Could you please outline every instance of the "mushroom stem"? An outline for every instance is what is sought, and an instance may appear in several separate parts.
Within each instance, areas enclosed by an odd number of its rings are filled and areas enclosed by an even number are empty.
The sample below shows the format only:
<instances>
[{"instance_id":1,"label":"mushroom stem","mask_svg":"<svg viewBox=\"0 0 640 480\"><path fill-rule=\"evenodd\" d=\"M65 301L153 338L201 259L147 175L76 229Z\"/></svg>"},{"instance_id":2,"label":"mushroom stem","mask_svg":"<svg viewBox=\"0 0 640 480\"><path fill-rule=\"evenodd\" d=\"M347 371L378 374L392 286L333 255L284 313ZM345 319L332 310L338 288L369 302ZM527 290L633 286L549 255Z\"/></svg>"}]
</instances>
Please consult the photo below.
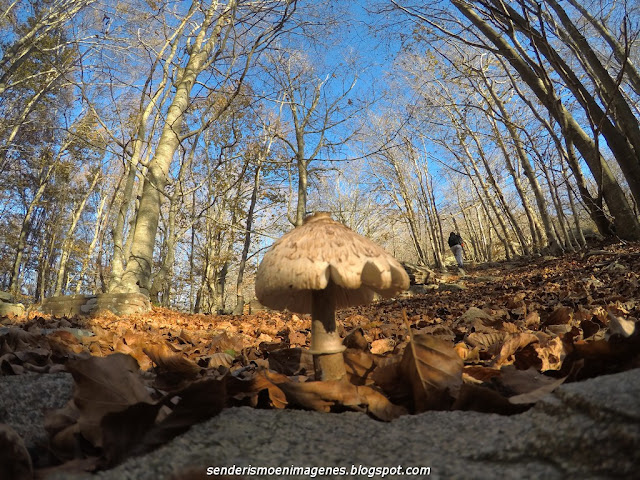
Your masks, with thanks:
<instances>
[{"instance_id":1,"label":"mushroom stem","mask_svg":"<svg viewBox=\"0 0 640 480\"><path fill-rule=\"evenodd\" d=\"M313 290L312 295L312 313L311 346L310 351L313 355L316 380L341 380L346 374L343 355L344 347L336 326L335 314L336 302L333 294L328 285L324 290Z\"/></svg>"}]
</instances>

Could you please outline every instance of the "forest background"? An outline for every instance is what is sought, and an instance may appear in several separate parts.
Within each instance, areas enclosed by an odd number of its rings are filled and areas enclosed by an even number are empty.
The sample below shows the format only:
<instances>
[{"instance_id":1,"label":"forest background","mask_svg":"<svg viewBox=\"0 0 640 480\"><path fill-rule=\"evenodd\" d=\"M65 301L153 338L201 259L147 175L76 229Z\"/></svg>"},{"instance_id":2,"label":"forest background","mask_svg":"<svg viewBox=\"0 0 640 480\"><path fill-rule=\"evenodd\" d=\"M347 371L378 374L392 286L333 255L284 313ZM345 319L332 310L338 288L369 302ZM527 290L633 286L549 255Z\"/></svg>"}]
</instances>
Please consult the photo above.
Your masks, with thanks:
<instances>
[{"instance_id":1,"label":"forest background","mask_svg":"<svg viewBox=\"0 0 640 480\"><path fill-rule=\"evenodd\" d=\"M442 268L450 261L446 238L452 229L466 238L468 259L477 262L580 249L592 234L640 241L640 152L638 42L638 3L593 0L433 1L328 2L259 0L199 1L0 0L0 287L26 303L57 295L94 292L144 292L161 305L192 312L240 311L253 296L253 275L265 248L311 212L321 210L377 242L402 261Z\"/></svg>"}]
</instances>

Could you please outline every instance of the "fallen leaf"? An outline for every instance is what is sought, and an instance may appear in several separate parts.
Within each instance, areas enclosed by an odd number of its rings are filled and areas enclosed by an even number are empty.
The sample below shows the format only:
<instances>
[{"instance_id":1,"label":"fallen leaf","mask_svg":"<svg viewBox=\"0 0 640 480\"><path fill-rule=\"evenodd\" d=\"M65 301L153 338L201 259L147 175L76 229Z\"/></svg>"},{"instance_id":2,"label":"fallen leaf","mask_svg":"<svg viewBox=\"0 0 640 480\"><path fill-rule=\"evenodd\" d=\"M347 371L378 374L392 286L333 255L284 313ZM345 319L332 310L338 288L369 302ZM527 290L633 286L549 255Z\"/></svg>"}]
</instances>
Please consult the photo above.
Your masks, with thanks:
<instances>
[{"instance_id":1,"label":"fallen leaf","mask_svg":"<svg viewBox=\"0 0 640 480\"><path fill-rule=\"evenodd\" d=\"M516 352L532 343L539 341L537 336L535 334L528 332L508 335L505 339L498 355L493 362L493 367L499 367L513 362L515 358L512 358Z\"/></svg>"},{"instance_id":2,"label":"fallen leaf","mask_svg":"<svg viewBox=\"0 0 640 480\"><path fill-rule=\"evenodd\" d=\"M104 358L94 357L68 361L67 368L75 380L74 402L80 412L78 420L80 432L84 438L96 447L102 447L102 432L100 425L103 417L109 413L121 411L132 405L142 402L152 403L150 395L140 378L137 361L128 355L117 353Z\"/></svg>"},{"instance_id":3,"label":"fallen leaf","mask_svg":"<svg viewBox=\"0 0 640 480\"><path fill-rule=\"evenodd\" d=\"M357 386L343 380L325 381L315 381L300 383L291 381L288 377L270 372L266 372L267 377L275 383L285 394L289 403L317 411L328 412L335 408L347 408L352 410L366 412L383 421L389 421L405 414L406 410L402 407L391 403L386 397L377 391L367 386Z\"/></svg>"},{"instance_id":4,"label":"fallen leaf","mask_svg":"<svg viewBox=\"0 0 640 480\"><path fill-rule=\"evenodd\" d=\"M614 314L611 310L608 311L609 323L609 328L607 332L609 336L620 335L625 338L629 338L635 333L636 327L636 322L631 319L626 319Z\"/></svg>"},{"instance_id":5,"label":"fallen leaf","mask_svg":"<svg viewBox=\"0 0 640 480\"><path fill-rule=\"evenodd\" d=\"M314 371L313 355L307 349L299 348L281 348L269 352L267 358L269 365L269 369L287 375L304 375Z\"/></svg>"},{"instance_id":6,"label":"fallen leaf","mask_svg":"<svg viewBox=\"0 0 640 480\"><path fill-rule=\"evenodd\" d=\"M170 346L165 343L158 343L149 345L142 350L156 365L160 371L175 373L187 379L192 379L196 377L200 371L200 367L194 362L185 357L180 353L175 353L171 350Z\"/></svg>"},{"instance_id":7,"label":"fallen leaf","mask_svg":"<svg viewBox=\"0 0 640 480\"><path fill-rule=\"evenodd\" d=\"M348 348L352 349L356 349L364 351L369 351L369 344L364 336L364 332L362 328L359 327L354 329L344 337L343 341L343 345Z\"/></svg>"},{"instance_id":8,"label":"fallen leaf","mask_svg":"<svg viewBox=\"0 0 640 480\"><path fill-rule=\"evenodd\" d=\"M353 349L348 349L343 353L346 372L349 378L350 382L356 385L370 385L374 383L373 376L373 372L376 368L376 364L374 355L365 351Z\"/></svg>"},{"instance_id":9,"label":"fallen leaf","mask_svg":"<svg viewBox=\"0 0 640 480\"><path fill-rule=\"evenodd\" d=\"M370 350L372 354L381 355L391 352L394 350L396 343L393 339L387 338L382 338L372 342Z\"/></svg>"},{"instance_id":10,"label":"fallen leaf","mask_svg":"<svg viewBox=\"0 0 640 480\"><path fill-rule=\"evenodd\" d=\"M526 370L519 370L511 366L506 366L501 369L501 373L499 380L501 384L515 394L509 397L509 402L513 404L526 404L535 403L542 398L554 390L565 381L567 377L563 377L559 379L543 375L533 368Z\"/></svg>"},{"instance_id":11,"label":"fallen leaf","mask_svg":"<svg viewBox=\"0 0 640 480\"><path fill-rule=\"evenodd\" d=\"M550 370L559 370L562 368L564 360L568 354L567 347L560 337L556 337L542 344L543 343L534 344L533 347L542 363L540 370L542 372Z\"/></svg>"},{"instance_id":12,"label":"fallen leaf","mask_svg":"<svg viewBox=\"0 0 640 480\"><path fill-rule=\"evenodd\" d=\"M435 337L426 335L416 335L412 334L409 343L405 349L400 365L400 371L403 377L409 381L412 387L415 412L420 412L432 409L445 409L449 407L459 388L462 383L462 373L463 363L451 344Z\"/></svg>"},{"instance_id":13,"label":"fallen leaf","mask_svg":"<svg viewBox=\"0 0 640 480\"><path fill-rule=\"evenodd\" d=\"M477 347L483 350L489 350L491 347L500 343L505 339L506 333L494 330L487 332L474 332L468 335L465 340L473 347Z\"/></svg>"}]
</instances>

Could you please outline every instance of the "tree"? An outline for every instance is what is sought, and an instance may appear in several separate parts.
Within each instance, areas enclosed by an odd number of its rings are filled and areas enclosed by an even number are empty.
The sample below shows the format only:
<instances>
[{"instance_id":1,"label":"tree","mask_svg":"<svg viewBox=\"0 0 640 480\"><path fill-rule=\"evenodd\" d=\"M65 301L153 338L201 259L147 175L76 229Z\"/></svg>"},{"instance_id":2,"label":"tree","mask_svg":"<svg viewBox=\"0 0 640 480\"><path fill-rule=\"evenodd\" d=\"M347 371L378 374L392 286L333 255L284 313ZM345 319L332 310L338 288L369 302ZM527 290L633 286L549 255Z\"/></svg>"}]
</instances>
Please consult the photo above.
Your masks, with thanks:
<instances>
[{"instance_id":1,"label":"tree","mask_svg":"<svg viewBox=\"0 0 640 480\"><path fill-rule=\"evenodd\" d=\"M163 192L169 181L169 170L180 141L186 112L190 103L191 91L199 75L213 64L228 47L227 42L232 41L234 33L239 26L242 11L238 2L234 0L223 6L215 2L206 7L202 21L199 25L193 42L189 47L185 65L174 82L175 90L162 127L160 137L153 156L148 164L137 213L131 251L121 285L114 291L149 292L153 259L153 255ZM238 81L239 88L253 57L278 31L293 12L295 3L286 3L281 10L265 2L254 6L263 17L263 30L257 33L247 53ZM222 112L235 96L231 95ZM199 2L194 2L192 8L200 7Z\"/></svg>"}]
</instances>

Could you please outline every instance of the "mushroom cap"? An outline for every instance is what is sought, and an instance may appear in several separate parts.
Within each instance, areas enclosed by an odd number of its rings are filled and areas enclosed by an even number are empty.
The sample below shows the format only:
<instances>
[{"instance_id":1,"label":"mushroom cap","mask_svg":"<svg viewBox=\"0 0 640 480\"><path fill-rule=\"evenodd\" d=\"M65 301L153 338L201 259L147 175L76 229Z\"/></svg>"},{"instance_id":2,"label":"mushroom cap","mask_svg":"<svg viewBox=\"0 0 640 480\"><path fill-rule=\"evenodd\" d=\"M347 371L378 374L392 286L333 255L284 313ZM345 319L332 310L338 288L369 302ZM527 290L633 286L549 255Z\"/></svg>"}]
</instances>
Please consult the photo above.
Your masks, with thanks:
<instances>
[{"instance_id":1,"label":"mushroom cap","mask_svg":"<svg viewBox=\"0 0 640 480\"><path fill-rule=\"evenodd\" d=\"M281 237L266 253L257 271L255 290L258 300L267 307L279 310L287 309L299 313L311 313L311 299L313 290L329 289L333 294L338 308L371 303L375 292L387 299L409 288L409 277L402 265L382 248L370 240L354 232L343 224L333 220L328 212L319 212L305 218L304 223Z\"/></svg>"}]
</instances>

